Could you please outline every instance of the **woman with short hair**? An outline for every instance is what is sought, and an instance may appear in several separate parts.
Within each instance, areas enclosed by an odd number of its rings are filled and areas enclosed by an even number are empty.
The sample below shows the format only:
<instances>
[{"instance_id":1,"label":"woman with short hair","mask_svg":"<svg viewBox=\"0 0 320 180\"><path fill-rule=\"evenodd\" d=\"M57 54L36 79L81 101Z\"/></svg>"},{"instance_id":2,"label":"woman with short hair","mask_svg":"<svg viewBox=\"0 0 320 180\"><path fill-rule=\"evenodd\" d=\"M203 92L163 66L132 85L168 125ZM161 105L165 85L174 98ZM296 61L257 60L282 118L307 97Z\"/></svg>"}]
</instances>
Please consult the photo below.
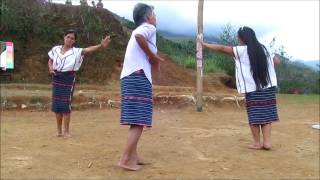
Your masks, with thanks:
<instances>
[{"instance_id":1,"label":"woman with short hair","mask_svg":"<svg viewBox=\"0 0 320 180\"><path fill-rule=\"evenodd\" d=\"M138 170L146 163L138 156L137 149L138 142L141 136L144 127L151 127L152 125L153 97L152 99L152 85L151 68L159 69L159 61L163 60L157 55L156 36L156 16L153 10L153 7L146 4L138 3L134 8L133 13L133 17L135 24L137 27L132 33L131 37L128 43L125 55L123 67L121 74L121 115L120 124L130 126L129 130L127 143L123 154L118 164L122 168L128 170Z\"/></svg>"}]
</instances>

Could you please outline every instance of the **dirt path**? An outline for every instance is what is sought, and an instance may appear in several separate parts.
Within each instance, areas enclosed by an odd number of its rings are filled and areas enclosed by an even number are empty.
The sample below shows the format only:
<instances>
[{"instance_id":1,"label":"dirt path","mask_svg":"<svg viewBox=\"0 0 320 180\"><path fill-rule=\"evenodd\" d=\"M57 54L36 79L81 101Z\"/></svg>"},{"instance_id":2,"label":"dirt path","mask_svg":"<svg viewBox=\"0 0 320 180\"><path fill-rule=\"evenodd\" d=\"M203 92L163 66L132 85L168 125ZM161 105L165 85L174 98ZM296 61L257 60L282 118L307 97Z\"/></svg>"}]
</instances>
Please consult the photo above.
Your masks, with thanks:
<instances>
[{"instance_id":1,"label":"dirt path","mask_svg":"<svg viewBox=\"0 0 320 180\"><path fill-rule=\"evenodd\" d=\"M319 130L311 129L311 125L319 121L319 102L303 102L294 100L286 96L281 96L279 100L279 111L282 121L273 125L273 149L269 151L253 151L243 147L252 140L247 123L245 109L239 109L234 106L207 106L202 113L195 112L193 107L177 108L173 106L164 108L156 107L154 115L154 128L143 135L139 145L140 154L147 160L152 161L152 165L145 166L140 172L128 172L118 168L116 164L121 154L127 135L127 126L120 126L118 121L119 115L119 109L113 109L74 111L72 115L72 130L73 138L69 139L57 138L53 136L55 132L55 121L52 112L18 111L5 111L1 113L1 179L50 179L54 178L65 179L223 179L319 179ZM92 165L88 168L91 161Z\"/></svg>"}]
</instances>

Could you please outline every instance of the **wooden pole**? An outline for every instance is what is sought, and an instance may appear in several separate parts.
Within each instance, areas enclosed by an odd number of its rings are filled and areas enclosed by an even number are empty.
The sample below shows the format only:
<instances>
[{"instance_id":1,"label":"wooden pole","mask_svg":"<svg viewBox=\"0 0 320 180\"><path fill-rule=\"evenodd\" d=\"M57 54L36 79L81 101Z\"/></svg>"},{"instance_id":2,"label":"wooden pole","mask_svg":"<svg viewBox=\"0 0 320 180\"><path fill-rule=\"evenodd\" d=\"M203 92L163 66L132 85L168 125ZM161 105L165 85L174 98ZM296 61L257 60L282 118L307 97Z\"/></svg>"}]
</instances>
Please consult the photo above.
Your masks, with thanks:
<instances>
[{"instance_id":1,"label":"wooden pole","mask_svg":"<svg viewBox=\"0 0 320 180\"><path fill-rule=\"evenodd\" d=\"M202 108L203 104L202 102L203 90L203 60L202 45L197 41L196 47L196 51L197 71L197 87L196 102L197 110L198 112L202 112ZM203 39L203 6L204 0L199 0L198 5L198 10L197 29L197 38Z\"/></svg>"}]
</instances>

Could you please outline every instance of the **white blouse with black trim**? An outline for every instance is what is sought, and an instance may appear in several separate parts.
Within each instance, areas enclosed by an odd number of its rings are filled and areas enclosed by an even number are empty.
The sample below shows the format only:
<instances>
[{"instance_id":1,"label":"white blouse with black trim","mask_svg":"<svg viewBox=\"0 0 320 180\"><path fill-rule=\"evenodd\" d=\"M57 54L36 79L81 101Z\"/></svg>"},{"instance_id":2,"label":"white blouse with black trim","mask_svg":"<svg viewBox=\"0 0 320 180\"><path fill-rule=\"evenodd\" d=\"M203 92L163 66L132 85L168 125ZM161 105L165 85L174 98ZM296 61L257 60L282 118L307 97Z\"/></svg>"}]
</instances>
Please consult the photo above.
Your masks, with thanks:
<instances>
[{"instance_id":1,"label":"white blouse with black trim","mask_svg":"<svg viewBox=\"0 0 320 180\"><path fill-rule=\"evenodd\" d=\"M232 48L235 56L234 61L235 59L235 73L237 89L239 93L246 93L256 91L256 86L251 70L250 62L247 50L247 46L237 46ZM277 85L277 80L273 61L271 58L267 58L268 64L268 70L270 78L270 81L266 88L272 87L276 87Z\"/></svg>"},{"instance_id":2,"label":"white blouse with black trim","mask_svg":"<svg viewBox=\"0 0 320 180\"><path fill-rule=\"evenodd\" d=\"M62 47L61 45L53 47L53 48L48 52L49 58L53 60L53 70L60 71L58 72L74 71L78 71L83 61L83 57L82 52L83 48L77 48L73 47L63 54L61 53L62 49Z\"/></svg>"}]
</instances>

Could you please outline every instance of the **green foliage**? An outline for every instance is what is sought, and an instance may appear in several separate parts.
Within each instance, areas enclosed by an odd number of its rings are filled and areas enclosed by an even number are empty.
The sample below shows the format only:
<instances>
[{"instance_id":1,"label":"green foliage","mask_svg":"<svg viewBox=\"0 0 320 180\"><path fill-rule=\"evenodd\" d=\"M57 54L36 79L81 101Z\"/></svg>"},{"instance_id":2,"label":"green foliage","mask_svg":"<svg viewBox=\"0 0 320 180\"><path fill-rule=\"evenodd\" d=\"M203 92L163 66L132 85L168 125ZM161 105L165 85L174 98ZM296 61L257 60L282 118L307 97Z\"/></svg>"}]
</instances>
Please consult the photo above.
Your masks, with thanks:
<instances>
[{"instance_id":1,"label":"green foliage","mask_svg":"<svg viewBox=\"0 0 320 180\"><path fill-rule=\"evenodd\" d=\"M234 76L234 62L232 58L224 54L220 53L213 53L213 55L212 60L214 64L217 68L222 70L227 74L231 76Z\"/></svg>"},{"instance_id":2,"label":"green foliage","mask_svg":"<svg viewBox=\"0 0 320 180\"><path fill-rule=\"evenodd\" d=\"M136 28L135 24L134 23L134 22L128 20L123 17L122 16L121 21L123 26L127 27L127 28L132 30Z\"/></svg>"},{"instance_id":3,"label":"green foliage","mask_svg":"<svg viewBox=\"0 0 320 180\"><path fill-rule=\"evenodd\" d=\"M301 93L314 93L319 94L319 71L317 72L303 65L290 61L291 57L284 51L284 46L280 46L276 48L274 45L276 40L274 38L268 46L272 54L278 54L282 57L281 64L275 68L276 70L278 82L278 88L281 93L293 93L294 90L297 90ZM175 40L175 42L171 41L160 36L158 36L158 41L157 43L159 50L167 54L184 67L196 70L195 49L195 40ZM228 56L221 53L209 51L208 49L204 49L204 72L207 73L223 72L229 75L234 77L234 63L232 58ZM219 37L218 43L227 45L236 46L237 44L237 36L236 32L233 27L228 23L222 30L218 37Z\"/></svg>"},{"instance_id":4,"label":"green foliage","mask_svg":"<svg viewBox=\"0 0 320 180\"><path fill-rule=\"evenodd\" d=\"M68 29L74 29L78 32L78 36L75 47L85 47L99 43L105 34L118 35L112 39L113 43L105 50L92 54L86 56L82 67L78 73L77 81L94 83L105 82L113 71L114 64L119 63L123 58L127 36L122 30L122 27L110 12L106 11L101 11L89 6L67 6L60 4L55 4L47 3L43 0L2 0L1 13L1 28L0 39L3 41L13 41L15 48L15 67L13 75L14 82L24 81L37 82L47 82L50 80L48 75L47 65L48 57L47 53L53 46L63 44L63 34ZM36 73L41 74L39 77Z\"/></svg>"},{"instance_id":5,"label":"green foliage","mask_svg":"<svg viewBox=\"0 0 320 180\"><path fill-rule=\"evenodd\" d=\"M281 59L281 64L275 67L278 83L278 88L281 93L292 93L297 90L300 93L307 93L318 94L320 93L319 86L320 79L319 74L320 72L312 69L301 63L297 62L290 61L291 57L287 53L282 45L278 47L275 46L276 39L274 37L269 44L270 53L280 55Z\"/></svg>"},{"instance_id":6,"label":"green foliage","mask_svg":"<svg viewBox=\"0 0 320 180\"><path fill-rule=\"evenodd\" d=\"M311 94L305 95L307 94L300 95L286 94L282 94L278 96L281 101L285 101L287 103L291 103L296 104L294 103L305 104L311 104L309 103L319 104L320 97L319 94Z\"/></svg>"},{"instance_id":7,"label":"green foliage","mask_svg":"<svg viewBox=\"0 0 320 180\"><path fill-rule=\"evenodd\" d=\"M94 9L88 6L81 6L81 13L80 15L81 21L83 25L83 30L81 38L86 39L87 42L93 41L95 42L99 42L101 38L102 37L95 36L98 34L102 35L103 34L110 29L104 25L105 26L100 26L107 23L103 23L100 17L95 15Z\"/></svg>"},{"instance_id":8,"label":"green foliage","mask_svg":"<svg viewBox=\"0 0 320 180\"><path fill-rule=\"evenodd\" d=\"M31 74L27 68L28 62L25 60L30 56L35 55L44 61L34 61L33 67L38 67L38 69L43 74L47 73L47 52L55 45L63 43L63 32L67 29L76 29L79 33L78 35L77 46L83 47L99 43L101 38L106 34L117 35L113 40L108 50L89 56L96 64L92 64L92 61L85 61L84 66L79 73L80 77L82 73L90 79L97 77L106 79L110 74L102 72L112 72L111 68L107 70L103 61L109 60L107 66L113 67L111 63L115 63L115 61L121 61L127 41L126 34L115 34L122 32L122 28L118 25L109 21L106 22L102 15L93 8L88 6L75 7L69 6L48 4L43 0L2 0L1 7L0 39L3 41L13 41L15 44L15 64L17 72L13 78L20 77L17 79L27 79L25 74ZM298 89L301 93L315 93L319 94L319 71L315 71L291 61L283 46L278 47L274 47L275 39L269 45L272 52L281 55L282 61L280 65L276 67L279 88L281 93L291 93L294 89ZM174 42L157 35L157 44L159 51L166 53L173 59L184 67L196 70L195 49L195 39L185 39ZM231 58L223 54L210 51L207 49L204 50L204 73L208 73L223 72L234 77L234 63ZM233 46L237 45L236 30L228 23L222 30L218 37L220 43ZM122 18L122 24L129 29L135 29L134 23L128 20ZM88 82L85 79L79 78L80 82Z\"/></svg>"},{"instance_id":9,"label":"green foliage","mask_svg":"<svg viewBox=\"0 0 320 180\"><path fill-rule=\"evenodd\" d=\"M225 45L231 46L235 46L238 45L237 37L237 33L233 26L229 23L227 24L223 27L222 31L219 36L219 43Z\"/></svg>"},{"instance_id":10,"label":"green foliage","mask_svg":"<svg viewBox=\"0 0 320 180\"><path fill-rule=\"evenodd\" d=\"M189 69L196 69L196 62L195 55L196 53L195 48L195 44L196 44L195 40L188 39L186 40L182 40L174 42L165 38L161 36L157 36L157 44L159 51L163 52L167 54L174 60L179 64ZM225 72L219 65L214 58L214 54L213 56L212 53L205 49L204 54L204 73Z\"/></svg>"},{"instance_id":11,"label":"green foliage","mask_svg":"<svg viewBox=\"0 0 320 180\"><path fill-rule=\"evenodd\" d=\"M319 88L319 84L320 80L319 73L304 65L299 63L292 62L287 59L283 57L282 56L282 61L280 65L276 66L276 70L278 81L278 85L281 93L292 93L295 91L297 91L301 93L309 93L318 94L320 93Z\"/></svg>"},{"instance_id":12,"label":"green foliage","mask_svg":"<svg viewBox=\"0 0 320 180\"><path fill-rule=\"evenodd\" d=\"M23 41L27 41L29 37L30 39L29 33L35 33L36 31L35 27L40 23L37 21L38 13L37 15L38 10L38 6L34 6L37 2L33 1L21 0L22 1L12 0L3 0L2 4L1 5L1 34L4 34L4 32L10 32L10 34L15 34L15 38Z\"/></svg>"}]
</instances>

